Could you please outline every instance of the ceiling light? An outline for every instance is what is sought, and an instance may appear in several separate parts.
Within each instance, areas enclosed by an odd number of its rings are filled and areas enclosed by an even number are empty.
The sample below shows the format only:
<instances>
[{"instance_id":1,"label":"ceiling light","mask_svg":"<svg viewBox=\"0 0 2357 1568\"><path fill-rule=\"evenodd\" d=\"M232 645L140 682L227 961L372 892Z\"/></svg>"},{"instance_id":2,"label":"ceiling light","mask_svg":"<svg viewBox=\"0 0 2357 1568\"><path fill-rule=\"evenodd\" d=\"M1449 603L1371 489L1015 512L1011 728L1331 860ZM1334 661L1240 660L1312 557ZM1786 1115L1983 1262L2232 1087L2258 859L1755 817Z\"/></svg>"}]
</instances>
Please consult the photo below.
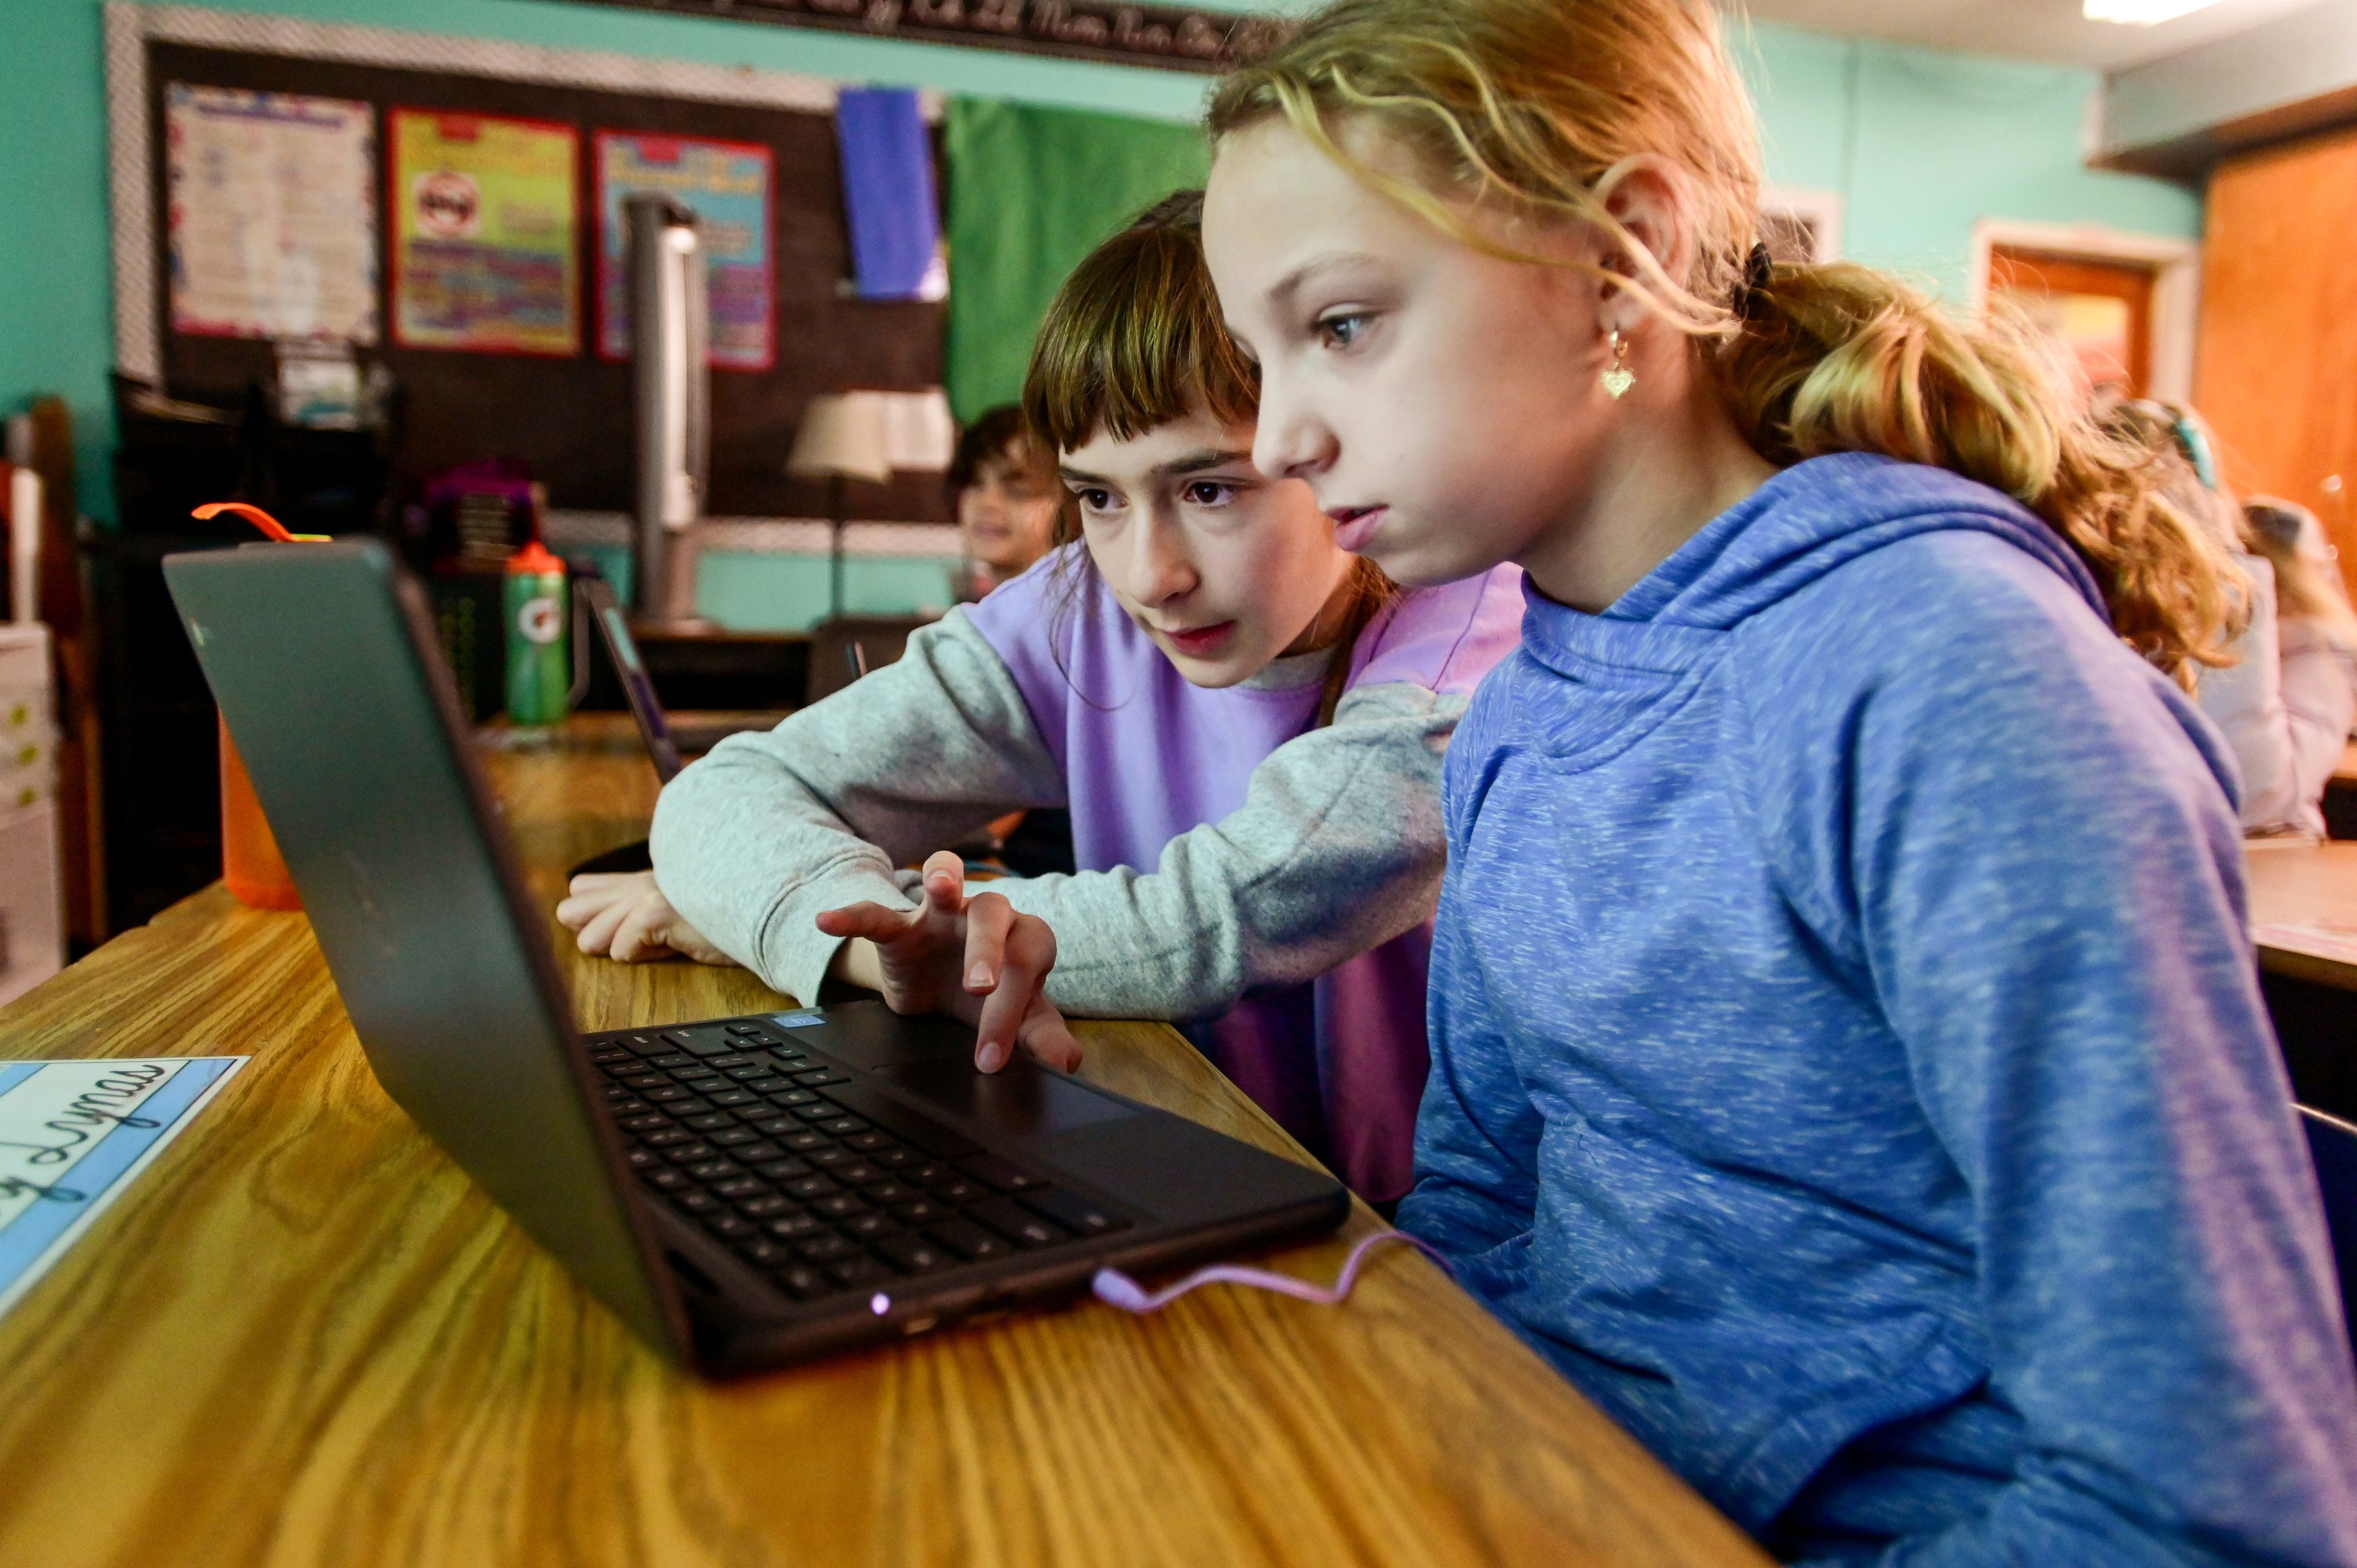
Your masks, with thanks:
<instances>
[{"instance_id":1,"label":"ceiling light","mask_svg":"<svg viewBox=\"0 0 2357 1568\"><path fill-rule=\"evenodd\" d=\"M2136 26L2152 26L2170 21L2216 4L2218 0L2083 0L2083 15L2086 20Z\"/></svg>"}]
</instances>

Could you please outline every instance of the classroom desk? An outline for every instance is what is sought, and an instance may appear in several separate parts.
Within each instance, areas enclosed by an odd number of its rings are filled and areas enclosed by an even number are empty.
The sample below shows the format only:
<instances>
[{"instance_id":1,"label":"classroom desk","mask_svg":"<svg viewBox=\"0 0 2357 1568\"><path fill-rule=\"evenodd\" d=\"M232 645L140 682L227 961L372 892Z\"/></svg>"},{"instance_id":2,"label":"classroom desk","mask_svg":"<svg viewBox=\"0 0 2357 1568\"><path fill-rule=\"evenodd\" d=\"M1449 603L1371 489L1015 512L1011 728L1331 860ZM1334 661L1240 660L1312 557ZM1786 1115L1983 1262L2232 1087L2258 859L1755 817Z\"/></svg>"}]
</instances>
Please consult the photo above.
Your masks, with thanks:
<instances>
[{"instance_id":1,"label":"classroom desk","mask_svg":"<svg viewBox=\"0 0 2357 1568\"><path fill-rule=\"evenodd\" d=\"M1459 1563L1764 1564L1768 1559L1417 1255L1382 1253L1343 1308L1213 1286L1145 1321L1091 1302L718 1387L696 1381L626 1336L387 1100L369 1073L304 919L242 909L217 886L112 942L0 1014L0 1057L251 1053L254 1061L0 1326L0 1563L186 1565L480 1565L1047 1564ZM619 719L576 720L562 748L494 752L493 769L538 896L553 904L563 865L643 833L654 779ZM1164 1026L1084 1024L1088 1078L1298 1157L1284 1134ZM764 1009L779 1000L742 971L585 961L560 943L585 1026L617 1028ZM1337 1240L1277 1253L1277 1267L1328 1279L1344 1249ZM1345 1240L1376 1223L1359 1208Z\"/></svg>"},{"instance_id":2,"label":"classroom desk","mask_svg":"<svg viewBox=\"0 0 2357 1568\"><path fill-rule=\"evenodd\" d=\"M2349 990L2357 990L2357 842L2276 843L2252 841L2245 854L2252 920L2263 970Z\"/></svg>"},{"instance_id":3,"label":"classroom desk","mask_svg":"<svg viewBox=\"0 0 2357 1568\"><path fill-rule=\"evenodd\" d=\"M2245 858L2252 922L2261 970L2260 983L2296 1096L2304 1103L2345 1118L2357 1118L2357 1009L2350 993L2357 989L2357 842L2293 843L2251 840Z\"/></svg>"}]
</instances>

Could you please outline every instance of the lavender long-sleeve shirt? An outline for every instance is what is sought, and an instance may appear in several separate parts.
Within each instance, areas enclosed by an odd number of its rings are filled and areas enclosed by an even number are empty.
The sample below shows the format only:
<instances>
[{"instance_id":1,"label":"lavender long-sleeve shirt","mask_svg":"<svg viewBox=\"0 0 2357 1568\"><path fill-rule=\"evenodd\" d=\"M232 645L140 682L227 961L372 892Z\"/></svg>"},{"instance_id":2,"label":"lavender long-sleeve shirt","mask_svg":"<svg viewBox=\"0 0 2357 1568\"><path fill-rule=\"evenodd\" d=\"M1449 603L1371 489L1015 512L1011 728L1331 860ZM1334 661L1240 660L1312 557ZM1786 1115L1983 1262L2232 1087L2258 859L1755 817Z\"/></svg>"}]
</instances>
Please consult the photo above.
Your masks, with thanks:
<instances>
[{"instance_id":1,"label":"lavender long-sleeve shirt","mask_svg":"<svg viewBox=\"0 0 2357 1568\"><path fill-rule=\"evenodd\" d=\"M1361 634L1332 724L1314 728L1328 654L1283 659L1243 685L1216 691L1190 686L1129 619L1074 548L915 636L904 658L761 736L732 737L663 792L652 836L658 883L693 925L782 991L813 997L837 946L812 924L818 910L868 897L906 908L914 876L894 869L1014 807L1070 807L1079 873L993 885L1056 929L1060 957L1048 993L1068 1013L1176 1020L1265 1109L1369 1197L1392 1198L1406 1188L1414 1114L1426 1069L1422 1010L1428 929L1443 863L1438 790L1441 755L1473 685L1519 639L1519 571L1405 594Z\"/></svg>"}]
</instances>

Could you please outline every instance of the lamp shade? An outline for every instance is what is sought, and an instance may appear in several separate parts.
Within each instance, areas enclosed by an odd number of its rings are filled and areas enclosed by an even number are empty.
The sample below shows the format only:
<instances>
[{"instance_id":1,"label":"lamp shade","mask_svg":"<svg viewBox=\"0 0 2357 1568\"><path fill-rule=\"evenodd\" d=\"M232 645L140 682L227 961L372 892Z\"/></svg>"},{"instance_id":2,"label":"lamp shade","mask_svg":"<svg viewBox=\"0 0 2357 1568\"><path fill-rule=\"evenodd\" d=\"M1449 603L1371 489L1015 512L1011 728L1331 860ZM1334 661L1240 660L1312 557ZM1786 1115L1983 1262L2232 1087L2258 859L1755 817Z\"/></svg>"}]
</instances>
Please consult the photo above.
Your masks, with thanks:
<instances>
[{"instance_id":1,"label":"lamp shade","mask_svg":"<svg viewBox=\"0 0 2357 1568\"><path fill-rule=\"evenodd\" d=\"M889 410L885 395L868 391L822 394L812 401L804 412L785 470L800 478L849 478L886 481L892 473Z\"/></svg>"}]
</instances>

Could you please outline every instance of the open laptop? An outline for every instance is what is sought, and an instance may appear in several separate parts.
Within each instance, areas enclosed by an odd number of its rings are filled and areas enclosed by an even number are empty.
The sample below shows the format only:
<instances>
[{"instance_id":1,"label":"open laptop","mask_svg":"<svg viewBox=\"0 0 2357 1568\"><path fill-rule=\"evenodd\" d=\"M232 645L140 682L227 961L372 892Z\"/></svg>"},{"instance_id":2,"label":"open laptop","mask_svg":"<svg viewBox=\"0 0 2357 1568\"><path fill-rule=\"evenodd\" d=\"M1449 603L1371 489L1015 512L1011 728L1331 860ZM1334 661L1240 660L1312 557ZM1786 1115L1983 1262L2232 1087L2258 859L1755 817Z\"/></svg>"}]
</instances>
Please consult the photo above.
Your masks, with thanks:
<instances>
[{"instance_id":1,"label":"open laptop","mask_svg":"<svg viewBox=\"0 0 2357 1568\"><path fill-rule=\"evenodd\" d=\"M575 586L601 645L605 648L650 757L662 783L668 783L683 767L683 756L705 753L732 735L772 728L786 713L677 717L667 713L660 700L611 585L600 576L586 575L576 579Z\"/></svg>"},{"instance_id":2,"label":"open laptop","mask_svg":"<svg viewBox=\"0 0 2357 1568\"><path fill-rule=\"evenodd\" d=\"M602 577L578 578L576 590L617 675L649 757L662 783L667 784L683 769L683 752L705 752L727 736L773 725L773 718L676 725L662 705L613 589ZM1060 807L1025 811L1016 832L1003 842L980 834L981 842L961 845L970 874L990 876L1071 873L1075 868L1069 812ZM593 874L629 874L652 870L650 843L642 838L605 851L572 867L567 876ZM854 682L870 672L867 648L856 638L843 645L846 675ZM995 856L995 862L974 858L978 854Z\"/></svg>"},{"instance_id":3,"label":"open laptop","mask_svg":"<svg viewBox=\"0 0 2357 1568\"><path fill-rule=\"evenodd\" d=\"M517 1220L637 1333L707 1372L728 1374L918 1333L984 1312L1077 1297L1101 1265L1152 1272L1334 1229L1347 1214L1348 1194L1331 1177L1024 1060L987 1077L973 1069L971 1030L942 1017L899 1017L877 1002L581 1036L554 956L550 918L528 896L500 811L475 757L424 594L377 542L263 545L167 557L167 584L290 869L373 1072L388 1092Z\"/></svg>"},{"instance_id":4,"label":"open laptop","mask_svg":"<svg viewBox=\"0 0 2357 1568\"><path fill-rule=\"evenodd\" d=\"M683 751L700 754L730 735L769 726L775 720L705 722L675 725L658 697L616 595L602 576L576 578L574 590L580 596L587 617L607 653L650 758L662 783L667 784L683 769ZM603 853L572 868L571 875L638 872L652 869L648 842L640 839Z\"/></svg>"}]
</instances>

